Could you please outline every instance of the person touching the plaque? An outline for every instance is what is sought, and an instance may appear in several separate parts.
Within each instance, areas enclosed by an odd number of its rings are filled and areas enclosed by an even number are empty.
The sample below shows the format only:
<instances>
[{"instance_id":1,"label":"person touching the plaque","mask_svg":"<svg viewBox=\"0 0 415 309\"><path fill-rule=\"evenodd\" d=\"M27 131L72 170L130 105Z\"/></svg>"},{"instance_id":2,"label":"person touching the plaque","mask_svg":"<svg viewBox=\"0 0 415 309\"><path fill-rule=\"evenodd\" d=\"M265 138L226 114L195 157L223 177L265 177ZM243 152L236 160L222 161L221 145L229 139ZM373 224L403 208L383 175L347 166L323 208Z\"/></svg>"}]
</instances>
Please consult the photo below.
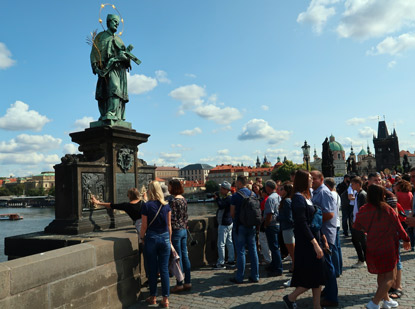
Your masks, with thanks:
<instances>
[{"instance_id":1,"label":"person touching the plaque","mask_svg":"<svg viewBox=\"0 0 415 309\"><path fill-rule=\"evenodd\" d=\"M92 203L99 206L103 206L109 209L113 209L122 210L126 212L130 217L133 221L137 231L139 234L141 227L141 209L145 202L146 198L146 193L140 194L137 188L131 188L127 191L127 195L130 202L120 203L116 204L107 202L101 202L92 194L91 199ZM139 241L140 244L140 238Z\"/></svg>"}]
</instances>

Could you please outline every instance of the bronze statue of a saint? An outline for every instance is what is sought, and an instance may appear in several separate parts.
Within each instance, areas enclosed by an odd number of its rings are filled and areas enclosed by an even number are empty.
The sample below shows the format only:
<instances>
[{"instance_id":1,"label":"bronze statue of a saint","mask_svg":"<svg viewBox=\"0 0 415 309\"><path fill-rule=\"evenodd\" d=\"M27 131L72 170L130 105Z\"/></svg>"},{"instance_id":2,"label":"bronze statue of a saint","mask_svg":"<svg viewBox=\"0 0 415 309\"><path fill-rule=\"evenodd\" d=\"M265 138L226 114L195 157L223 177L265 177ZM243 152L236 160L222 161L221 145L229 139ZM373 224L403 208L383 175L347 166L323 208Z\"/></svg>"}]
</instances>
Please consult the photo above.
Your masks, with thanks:
<instances>
[{"instance_id":1,"label":"bronze statue of a saint","mask_svg":"<svg viewBox=\"0 0 415 309\"><path fill-rule=\"evenodd\" d=\"M95 97L98 103L100 114L99 122L103 125L118 125L125 121L125 105L129 100L127 88L127 70L131 69L130 59L138 64L141 63L135 56L131 54L132 45L126 47L120 37L116 34L120 19L118 15L108 14L107 19L107 30L99 33L94 37L90 57L92 69L94 74L98 74L98 79Z\"/></svg>"}]
</instances>

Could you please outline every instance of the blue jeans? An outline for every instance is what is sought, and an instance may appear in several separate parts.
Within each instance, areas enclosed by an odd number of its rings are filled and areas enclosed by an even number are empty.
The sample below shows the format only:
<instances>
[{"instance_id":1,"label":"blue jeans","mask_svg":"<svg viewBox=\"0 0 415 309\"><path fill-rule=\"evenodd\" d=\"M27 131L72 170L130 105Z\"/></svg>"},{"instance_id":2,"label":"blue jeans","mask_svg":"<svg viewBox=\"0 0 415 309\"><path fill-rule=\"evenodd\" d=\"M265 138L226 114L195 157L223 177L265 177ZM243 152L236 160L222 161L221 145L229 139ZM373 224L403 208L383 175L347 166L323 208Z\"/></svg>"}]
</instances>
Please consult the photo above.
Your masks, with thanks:
<instances>
[{"instance_id":1,"label":"blue jeans","mask_svg":"<svg viewBox=\"0 0 415 309\"><path fill-rule=\"evenodd\" d=\"M245 249L247 245L251 263L251 279L255 281L259 280L259 264L255 237L256 235L256 227L247 227L240 225L237 231L234 228L234 231L238 232L234 235L236 242L237 264L237 269L235 278L237 282L242 282L244 277L246 260L245 255Z\"/></svg>"},{"instance_id":2,"label":"blue jeans","mask_svg":"<svg viewBox=\"0 0 415 309\"><path fill-rule=\"evenodd\" d=\"M173 230L172 233L172 242L173 246L180 257L180 265L185 277L184 282L185 284L189 284L191 279L191 273L190 275L191 266L190 261L188 256L187 243L187 229L181 229L179 230ZM177 285L183 285L183 282L177 282Z\"/></svg>"},{"instance_id":3,"label":"blue jeans","mask_svg":"<svg viewBox=\"0 0 415 309\"><path fill-rule=\"evenodd\" d=\"M401 271L403 267L402 266L401 257L400 250L400 246L399 244L398 253L399 259L397 264L397 268L398 272L400 269Z\"/></svg>"},{"instance_id":4,"label":"blue jeans","mask_svg":"<svg viewBox=\"0 0 415 309\"><path fill-rule=\"evenodd\" d=\"M218 239L217 243L218 251L218 257L217 264L221 265L225 263L225 243L228 251L228 262L234 262L235 257L234 256L234 248L232 238L232 232L233 224L229 224L231 225L219 225L218 228Z\"/></svg>"},{"instance_id":5,"label":"blue jeans","mask_svg":"<svg viewBox=\"0 0 415 309\"><path fill-rule=\"evenodd\" d=\"M339 233L340 227L337 227L337 231L335 241L335 243L332 254L333 265L335 270L336 277L339 277L342 273L343 263L342 256L342 252L341 248L340 241Z\"/></svg>"},{"instance_id":6,"label":"blue jeans","mask_svg":"<svg viewBox=\"0 0 415 309\"><path fill-rule=\"evenodd\" d=\"M145 238L145 248L149 273L149 280L150 296L157 296L157 276L158 270L160 271L162 290L162 296L167 297L169 296L170 289L169 278L169 272L168 267L171 248L169 237L169 232L167 232L160 234L150 230L147 230Z\"/></svg>"},{"instance_id":7,"label":"blue jeans","mask_svg":"<svg viewBox=\"0 0 415 309\"><path fill-rule=\"evenodd\" d=\"M279 248L278 238L279 228L278 226L270 226L266 227L265 232L267 239L268 245L271 252L272 257L271 266L272 270L278 274L282 274L283 270L281 255Z\"/></svg>"},{"instance_id":8,"label":"blue jeans","mask_svg":"<svg viewBox=\"0 0 415 309\"><path fill-rule=\"evenodd\" d=\"M325 263L326 277L327 282L324 291L324 299L334 302L338 302L338 289L335 271L333 264L332 257L331 255L324 252ZM333 253L335 249L335 245L329 244L330 249Z\"/></svg>"}]
</instances>

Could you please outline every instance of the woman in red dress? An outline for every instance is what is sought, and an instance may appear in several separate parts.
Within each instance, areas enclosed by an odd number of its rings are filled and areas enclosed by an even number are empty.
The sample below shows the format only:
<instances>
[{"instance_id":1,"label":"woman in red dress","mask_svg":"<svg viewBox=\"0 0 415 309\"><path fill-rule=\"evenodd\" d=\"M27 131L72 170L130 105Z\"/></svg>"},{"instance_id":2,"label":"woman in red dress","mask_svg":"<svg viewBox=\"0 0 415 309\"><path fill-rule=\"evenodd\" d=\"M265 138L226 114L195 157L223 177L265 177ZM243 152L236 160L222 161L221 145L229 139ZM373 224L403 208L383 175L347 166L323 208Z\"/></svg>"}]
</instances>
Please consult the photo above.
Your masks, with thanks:
<instances>
[{"instance_id":1,"label":"woman in red dress","mask_svg":"<svg viewBox=\"0 0 415 309\"><path fill-rule=\"evenodd\" d=\"M368 203L360 208L355 221L353 228L367 232L366 261L369 273L378 275L377 281L378 287L374 298L367 304L366 309L379 308L379 303L383 298L383 308L394 308L398 306L397 302L389 298L388 292L392 285L396 274L396 265L399 258L398 253L399 243L399 239L404 240L404 249L408 251L410 247L409 238L402 226L395 211L389 205L385 203L385 189L378 185L371 185L368 189L367 201Z\"/></svg>"}]
</instances>

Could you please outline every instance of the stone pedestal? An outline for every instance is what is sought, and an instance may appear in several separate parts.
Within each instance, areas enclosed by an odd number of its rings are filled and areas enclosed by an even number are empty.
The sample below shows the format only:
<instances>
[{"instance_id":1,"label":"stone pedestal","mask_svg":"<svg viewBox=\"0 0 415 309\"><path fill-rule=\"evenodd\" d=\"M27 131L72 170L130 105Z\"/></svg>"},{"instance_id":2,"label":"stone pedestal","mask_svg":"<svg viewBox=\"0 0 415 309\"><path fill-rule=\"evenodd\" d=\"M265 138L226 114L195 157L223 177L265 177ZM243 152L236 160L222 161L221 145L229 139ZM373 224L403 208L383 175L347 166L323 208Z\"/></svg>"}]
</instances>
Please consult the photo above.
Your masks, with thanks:
<instances>
[{"instance_id":1,"label":"stone pedestal","mask_svg":"<svg viewBox=\"0 0 415 309\"><path fill-rule=\"evenodd\" d=\"M75 155L67 155L62 158L62 163L55 166L55 191L56 195L55 218L45 229L45 233L73 235L105 229L131 225L131 219L125 214L114 214L114 211L103 208L95 208L90 202L91 193L102 201L116 203L128 202L127 189L146 185L148 181L154 179L154 168L145 166L142 160L137 159L138 145L147 142L149 135L137 132L129 128L104 126L92 128L70 134L73 142L79 144L79 150L83 154Z\"/></svg>"}]
</instances>

